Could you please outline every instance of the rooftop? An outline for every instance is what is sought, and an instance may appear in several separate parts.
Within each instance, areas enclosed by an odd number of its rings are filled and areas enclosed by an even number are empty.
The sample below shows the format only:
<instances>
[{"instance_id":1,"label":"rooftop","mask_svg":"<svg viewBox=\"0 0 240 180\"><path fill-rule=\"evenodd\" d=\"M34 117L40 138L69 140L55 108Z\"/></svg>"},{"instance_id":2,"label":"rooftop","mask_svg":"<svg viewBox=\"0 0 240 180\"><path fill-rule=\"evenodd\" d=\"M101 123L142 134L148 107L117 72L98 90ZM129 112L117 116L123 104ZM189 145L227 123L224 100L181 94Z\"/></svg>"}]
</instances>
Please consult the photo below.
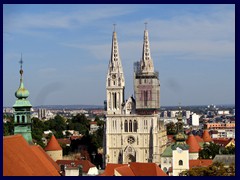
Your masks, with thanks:
<instances>
[{"instance_id":1,"label":"rooftop","mask_svg":"<svg viewBox=\"0 0 240 180\"><path fill-rule=\"evenodd\" d=\"M19 135L5 136L3 138L3 175L6 176L60 176L59 172L59 168L57 164L50 158L40 146L33 145L29 145L23 137L22 135L18 134Z\"/></svg>"}]
</instances>

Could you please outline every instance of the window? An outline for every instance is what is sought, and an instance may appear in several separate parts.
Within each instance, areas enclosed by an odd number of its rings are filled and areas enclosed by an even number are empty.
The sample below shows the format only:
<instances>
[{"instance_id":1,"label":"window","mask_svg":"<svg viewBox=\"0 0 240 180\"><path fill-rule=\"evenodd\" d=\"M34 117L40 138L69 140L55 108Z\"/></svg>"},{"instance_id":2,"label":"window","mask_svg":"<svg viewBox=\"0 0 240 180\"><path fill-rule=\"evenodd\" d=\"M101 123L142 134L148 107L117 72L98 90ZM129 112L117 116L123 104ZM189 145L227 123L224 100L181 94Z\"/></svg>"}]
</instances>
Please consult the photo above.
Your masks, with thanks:
<instances>
[{"instance_id":1,"label":"window","mask_svg":"<svg viewBox=\"0 0 240 180\"><path fill-rule=\"evenodd\" d=\"M22 119L22 123L25 123L25 116L23 114Z\"/></svg>"},{"instance_id":2,"label":"window","mask_svg":"<svg viewBox=\"0 0 240 180\"><path fill-rule=\"evenodd\" d=\"M182 166L183 165L183 161L181 160L179 160L179 166Z\"/></svg>"},{"instance_id":3,"label":"window","mask_svg":"<svg viewBox=\"0 0 240 180\"><path fill-rule=\"evenodd\" d=\"M117 97L116 93L113 93L113 103L115 110L117 107ZM115 86L115 81L114 84Z\"/></svg>"},{"instance_id":4,"label":"window","mask_svg":"<svg viewBox=\"0 0 240 180\"><path fill-rule=\"evenodd\" d=\"M20 118L21 117L17 116L17 123L20 123Z\"/></svg>"},{"instance_id":5,"label":"window","mask_svg":"<svg viewBox=\"0 0 240 180\"><path fill-rule=\"evenodd\" d=\"M127 141L129 144L133 144L135 142L135 138L133 136L129 136L127 140Z\"/></svg>"},{"instance_id":6,"label":"window","mask_svg":"<svg viewBox=\"0 0 240 180\"><path fill-rule=\"evenodd\" d=\"M130 120L129 123L129 132L132 132L132 120Z\"/></svg>"},{"instance_id":7,"label":"window","mask_svg":"<svg viewBox=\"0 0 240 180\"><path fill-rule=\"evenodd\" d=\"M133 127L133 131L136 132L137 132L137 122L138 121L134 120Z\"/></svg>"},{"instance_id":8,"label":"window","mask_svg":"<svg viewBox=\"0 0 240 180\"><path fill-rule=\"evenodd\" d=\"M128 124L127 120L125 120L124 125L124 131L127 132L128 132Z\"/></svg>"}]
</instances>

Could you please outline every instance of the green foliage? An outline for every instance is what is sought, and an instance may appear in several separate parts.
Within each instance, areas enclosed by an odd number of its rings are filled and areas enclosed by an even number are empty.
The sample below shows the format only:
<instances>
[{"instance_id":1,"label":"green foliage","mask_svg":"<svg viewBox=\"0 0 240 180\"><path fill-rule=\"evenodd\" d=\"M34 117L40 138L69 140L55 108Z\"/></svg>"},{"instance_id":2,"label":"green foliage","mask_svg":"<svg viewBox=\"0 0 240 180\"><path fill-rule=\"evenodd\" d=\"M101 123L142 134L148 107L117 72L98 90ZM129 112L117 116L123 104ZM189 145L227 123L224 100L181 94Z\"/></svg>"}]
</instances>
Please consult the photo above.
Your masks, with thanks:
<instances>
[{"instance_id":1,"label":"green foliage","mask_svg":"<svg viewBox=\"0 0 240 180\"><path fill-rule=\"evenodd\" d=\"M177 134L177 127L175 123L171 122L167 124L166 123L167 131L167 135L173 135Z\"/></svg>"},{"instance_id":2,"label":"green foliage","mask_svg":"<svg viewBox=\"0 0 240 180\"><path fill-rule=\"evenodd\" d=\"M232 146L229 146L225 148L220 152L223 154L235 154L235 146L231 145Z\"/></svg>"},{"instance_id":3,"label":"green foliage","mask_svg":"<svg viewBox=\"0 0 240 180\"><path fill-rule=\"evenodd\" d=\"M45 128L45 126L43 122L39 119L34 117L33 119L32 117L32 138L37 141L37 145L38 144L42 147L44 147L44 145L42 141L42 135Z\"/></svg>"},{"instance_id":4,"label":"green foliage","mask_svg":"<svg viewBox=\"0 0 240 180\"><path fill-rule=\"evenodd\" d=\"M220 146L211 142L208 144L204 143L203 148L199 153L199 158L202 159L213 159L218 153L219 155L219 152Z\"/></svg>"},{"instance_id":5,"label":"green foliage","mask_svg":"<svg viewBox=\"0 0 240 180\"><path fill-rule=\"evenodd\" d=\"M228 167L224 167L224 164L219 162L214 162L213 164L207 167L195 167L189 170L185 171L184 171L179 175L188 176L235 176L235 165L233 164Z\"/></svg>"},{"instance_id":6,"label":"green foliage","mask_svg":"<svg viewBox=\"0 0 240 180\"><path fill-rule=\"evenodd\" d=\"M80 132L79 133L84 135L88 133L89 129L90 126L89 121L84 114L78 114L75 116L71 118L73 119L68 120L68 125L67 129L71 130L75 130Z\"/></svg>"},{"instance_id":7,"label":"green foliage","mask_svg":"<svg viewBox=\"0 0 240 180\"><path fill-rule=\"evenodd\" d=\"M3 127L4 135L3 133L4 136L13 135L14 133L14 125L12 120L9 121L5 122L7 123L3 123Z\"/></svg>"}]
</instances>

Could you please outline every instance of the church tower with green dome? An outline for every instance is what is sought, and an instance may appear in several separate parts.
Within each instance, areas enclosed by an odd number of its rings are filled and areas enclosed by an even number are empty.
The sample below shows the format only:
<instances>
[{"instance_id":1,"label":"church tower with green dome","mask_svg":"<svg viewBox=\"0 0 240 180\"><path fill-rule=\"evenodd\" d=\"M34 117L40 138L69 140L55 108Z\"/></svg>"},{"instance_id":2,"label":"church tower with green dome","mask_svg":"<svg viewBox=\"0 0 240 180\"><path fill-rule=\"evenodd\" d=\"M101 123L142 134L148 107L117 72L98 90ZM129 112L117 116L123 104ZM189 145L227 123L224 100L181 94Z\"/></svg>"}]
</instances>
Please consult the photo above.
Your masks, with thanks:
<instances>
[{"instance_id":1,"label":"church tower with green dome","mask_svg":"<svg viewBox=\"0 0 240 180\"><path fill-rule=\"evenodd\" d=\"M23 72L22 65L23 63L22 58L21 56L20 65L21 63L20 76L20 85L18 89L15 93L15 95L17 99L14 105L13 104L14 112L14 134L21 134L29 144L33 144L32 140L31 129L32 122L31 121L31 116L30 111L32 106L28 100L27 99L28 95L29 97L29 91L24 87L23 80Z\"/></svg>"}]
</instances>

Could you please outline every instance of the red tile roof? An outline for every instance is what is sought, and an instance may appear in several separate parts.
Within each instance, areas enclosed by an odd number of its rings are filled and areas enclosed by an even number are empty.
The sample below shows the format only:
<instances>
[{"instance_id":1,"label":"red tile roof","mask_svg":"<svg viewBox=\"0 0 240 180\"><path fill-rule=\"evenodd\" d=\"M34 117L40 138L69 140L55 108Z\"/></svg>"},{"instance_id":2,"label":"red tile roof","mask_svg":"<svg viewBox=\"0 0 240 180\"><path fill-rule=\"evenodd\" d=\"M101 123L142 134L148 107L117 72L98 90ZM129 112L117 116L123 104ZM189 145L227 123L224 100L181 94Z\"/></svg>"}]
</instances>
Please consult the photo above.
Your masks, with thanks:
<instances>
[{"instance_id":1,"label":"red tile roof","mask_svg":"<svg viewBox=\"0 0 240 180\"><path fill-rule=\"evenodd\" d=\"M114 176L114 170L116 171L123 176L167 176L167 174L163 172L161 168L156 165L158 164L152 163L145 163L131 162L129 165L125 164L107 164L107 166L104 173L100 175L105 176Z\"/></svg>"},{"instance_id":2,"label":"red tile roof","mask_svg":"<svg viewBox=\"0 0 240 180\"><path fill-rule=\"evenodd\" d=\"M198 160L189 160L189 167L190 169L194 167L206 167L212 164L213 162L213 160L209 159L200 159L202 160L196 159Z\"/></svg>"},{"instance_id":3,"label":"red tile roof","mask_svg":"<svg viewBox=\"0 0 240 180\"><path fill-rule=\"evenodd\" d=\"M83 167L82 171L85 173L88 173L89 169L93 167L94 167L96 166L89 161L87 160L57 160L56 162L59 166L62 165L66 165L68 167L78 167L78 165L82 165Z\"/></svg>"},{"instance_id":4,"label":"red tile roof","mask_svg":"<svg viewBox=\"0 0 240 180\"><path fill-rule=\"evenodd\" d=\"M116 171L122 176L135 176L132 170L129 166L121 166L123 167L119 167L115 168L115 172Z\"/></svg>"},{"instance_id":5,"label":"red tile roof","mask_svg":"<svg viewBox=\"0 0 240 180\"><path fill-rule=\"evenodd\" d=\"M56 140L59 142L57 143L62 144L71 144L71 140L68 138L60 138Z\"/></svg>"},{"instance_id":6,"label":"red tile roof","mask_svg":"<svg viewBox=\"0 0 240 180\"><path fill-rule=\"evenodd\" d=\"M206 142L212 142L212 140L209 134L208 130L204 130L203 135L203 137L202 137L205 143Z\"/></svg>"},{"instance_id":7,"label":"red tile roof","mask_svg":"<svg viewBox=\"0 0 240 180\"><path fill-rule=\"evenodd\" d=\"M188 140L187 138L186 142L189 146L189 153L198 153L201 148L196 139L194 135L192 134L191 133L188 137Z\"/></svg>"},{"instance_id":8,"label":"red tile roof","mask_svg":"<svg viewBox=\"0 0 240 180\"><path fill-rule=\"evenodd\" d=\"M62 150L61 146L59 144L54 135L53 134L50 140L45 148L45 151L49 151Z\"/></svg>"},{"instance_id":9,"label":"red tile roof","mask_svg":"<svg viewBox=\"0 0 240 180\"><path fill-rule=\"evenodd\" d=\"M106 166L104 173L100 174L100 176L114 176L114 169L118 167L127 166L129 165L125 164L120 164L108 163Z\"/></svg>"},{"instance_id":10,"label":"red tile roof","mask_svg":"<svg viewBox=\"0 0 240 180\"><path fill-rule=\"evenodd\" d=\"M203 142L204 142L202 138L200 136L196 135L195 137L198 143Z\"/></svg>"},{"instance_id":11,"label":"red tile roof","mask_svg":"<svg viewBox=\"0 0 240 180\"><path fill-rule=\"evenodd\" d=\"M4 136L3 139L3 175L6 176L61 176L58 172L53 161L49 160L50 157L45 153L41 147L37 146L33 146L29 145L23 137L19 133L19 135L8 136Z\"/></svg>"},{"instance_id":12,"label":"red tile roof","mask_svg":"<svg viewBox=\"0 0 240 180\"><path fill-rule=\"evenodd\" d=\"M156 165L158 164L152 163L143 163L135 162L131 162L130 165L130 167L135 175L136 176L167 176L167 174L163 172L163 170L158 166Z\"/></svg>"},{"instance_id":13,"label":"red tile roof","mask_svg":"<svg viewBox=\"0 0 240 180\"><path fill-rule=\"evenodd\" d=\"M49 170L53 171L57 170L58 172L60 171L60 167L58 165L44 150L39 146L31 146L31 148L33 151L39 158L42 162L42 163L46 165L50 163L54 166L46 166L49 167Z\"/></svg>"}]
</instances>

